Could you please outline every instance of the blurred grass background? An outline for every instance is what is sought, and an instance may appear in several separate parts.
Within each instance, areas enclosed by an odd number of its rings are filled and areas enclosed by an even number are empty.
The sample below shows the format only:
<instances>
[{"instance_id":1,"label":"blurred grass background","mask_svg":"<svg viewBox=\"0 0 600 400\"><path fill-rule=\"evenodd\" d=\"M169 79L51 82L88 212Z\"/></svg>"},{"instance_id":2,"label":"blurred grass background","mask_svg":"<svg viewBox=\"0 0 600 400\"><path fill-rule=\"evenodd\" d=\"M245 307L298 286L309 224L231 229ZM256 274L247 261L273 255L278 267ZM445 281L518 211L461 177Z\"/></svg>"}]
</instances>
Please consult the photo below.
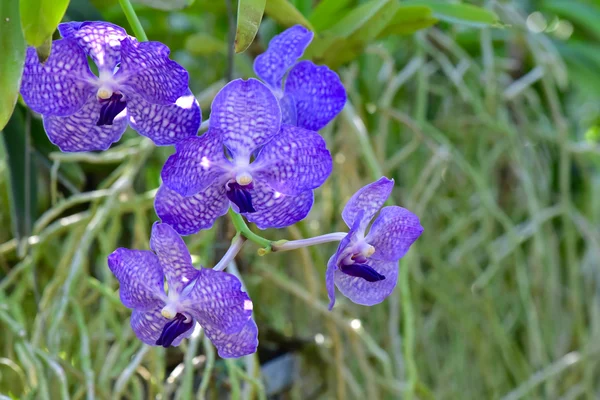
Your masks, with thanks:
<instances>
[{"instance_id":1,"label":"blurred grass background","mask_svg":"<svg viewBox=\"0 0 600 400\"><path fill-rule=\"evenodd\" d=\"M163 162L173 150L153 147L131 131L113 149L101 154L60 154L47 140L39 118L20 105L4 133L7 146L0 148L0 385L0 398L31 399L269 398L276 399L600 399L600 195L600 29L600 1L577 0L471 1L496 13L504 27L482 27L442 22L413 34L369 41L356 58L338 68L350 96L347 108L323 133L335 160L334 173L319 191L309 219L282 231L263 231L265 237L295 239L346 229L340 217L342 207L355 190L383 174L396 180L393 201L420 215L425 232L401 263L400 285L385 303L369 308L358 306L339 296L335 311L328 312L323 272L335 244L260 257L250 242L235 265L254 301L260 341L259 354L238 360L221 361L201 334L173 349L151 348L136 340L129 326L129 311L119 303L116 281L107 268L106 256L118 246L148 249L149 230L155 218L153 200ZM226 81L228 20L227 1L196 0L191 6L175 11L162 11L142 5L136 8L149 37L169 45L175 58L190 71L191 85L207 118L211 100ZM225 251L234 232L224 216L215 229L186 238L197 264L212 267ZM67 12L68 20L103 19L130 29L116 1L73 0ZM252 60L284 26L265 16L257 39L245 53L234 56L233 77L252 77ZM308 18L318 1L296 0L289 2ZM10 173L25 184L24 197L11 192ZM21 170L9 169L8 157L23 161ZM10 214L11 200L22 212ZM347 7L358 6L361 1L344 1Z\"/></svg>"}]
</instances>

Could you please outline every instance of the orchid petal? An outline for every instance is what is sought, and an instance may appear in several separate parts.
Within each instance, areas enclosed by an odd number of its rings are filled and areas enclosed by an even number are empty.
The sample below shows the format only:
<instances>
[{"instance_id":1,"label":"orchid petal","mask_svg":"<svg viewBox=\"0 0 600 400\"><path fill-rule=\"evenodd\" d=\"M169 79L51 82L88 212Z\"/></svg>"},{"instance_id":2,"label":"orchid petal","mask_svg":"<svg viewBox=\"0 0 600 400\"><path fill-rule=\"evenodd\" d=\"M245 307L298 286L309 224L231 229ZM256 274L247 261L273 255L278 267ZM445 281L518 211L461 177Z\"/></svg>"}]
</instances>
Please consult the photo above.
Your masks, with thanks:
<instances>
[{"instance_id":1,"label":"orchid petal","mask_svg":"<svg viewBox=\"0 0 600 400\"><path fill-rule=\"evenodd\" d=\"M114 78L124 86L123 92L129 95L134 94L140 95L148 102L156 104L168 105L176 102L178 98L185 94L188 89L188 72L177 63L169 59L170 49L165 45L158 42L138 42L126 37L121 43L121 65Z\"/></svg>"},{"instance_id":2,"label":"orchid petal","mask_svg":"<svg viewBox=\"0 0 600 400\"><path fill-rule=\"evenodd\" d=\"M306 129L317 131L329 123L343 108L346 102L346 91L338 75L326 66L318 66L310 61L301 61L291 69L285 83L285 94L294 97L297 117L297 125Z\"/></svg>"},{"instance_id":3,"label":"orchid petal","mask_svg":"<svg viewBox=\"0 0 600 400\"><path fill-rule=\"evenodd\" d=\"M199 274L199 270L193 267L190 254L184 241L170 225L158 222L153 225L150 242L150 246L158 258L164 274L167 280L169 293L172 289L177 293L181 293L183 289L194 281Z\"/></svg>"},{"instance_id":4,"label":"orchid petal","mask_svg":"<svg viewBox=\"0 0 600 400\"><path fill-rule=\"evenodd\" d=\"M188 235L193 234L205 229L210 229L213 225L216 219L225 214L229 207L229 201L225 194L225 189L224 185L212 185L195 195L184 197L162 184L157 193L155 199L155 210L161 221L170 225L181 235Z\"/></svg>"},{"instance_id":5,"label":"orchid petal","mask_svg":"<svg viewBox=\"0 0 600 400\"><path fill-rule=\"evenodd\" d=\"M202 136L185 139L176 144L176 153L169 157L162 170L161 176L165 185L183 196L189 196L201 192L221 178L232 165L224 156L222 136L216 131L212 129Z\"/></svg>"},{"instance_id":6,"label":"orchid petal","mask_svg":"<svg viewBox=\"0 0 600 400\"><path fill-rule=\"evenodd\" d=\"M254 64L254 69L257 76L265 82L275 89L281 89L281 82L283 77L290 67L300 58L311 41L313 37L313 33L306 28L300 25L296 25L273 37L269 44L267 51L256 57Z\"/></svg>"},{"instance_id":7,"label":"orchid petal","mask_svg":"<svg viewBox=\"0 0 600 400\"><path fill-rule=\"evenodd\" d=\"M140 134L149 138L158 146L171 145L176 143L181 140L197 134L201 121L201 111L198 103L191 91L189 89L185 94L180 97L175 103L167 105L153 104L146 101L140 96L134 95L129 97L127 101L128 118L132 128Z\"/></svg>"},{"instance_id":8,"label":"orchid petal","mask_svg":"<svg viewBox=\"0 0 600 400\"><path fill-rule=\"evenodd\" d=\"M44 116L43 121L44 127L51 142L58 146L64 152L75 152L105 150L109 148L111 144L119 141L127 127L127 114L125 110L115 117L111 125L96 126L100 115L101 103L97 100L95 96L91 96L83 107L73 114L65 117L53 116Z\"/></svg>"},{"instance_id":9,"label":"orchid petal","mask_svg":"<svg viewBox=\"0 0 600 400\"><path fill-rule=\"evenodd\" d=\"M323 138L315 132L289 125L283 125L281 132L266 145L258 155L253 165L257 175L257 179L263 179L276 191L289 195L296 195L321 186L332 172L332 158Z\"/></svg>"},{"instance_id":10,"label":"orchid petal","mask_svg":"<svg viewBox=\"0 0 600 400\"><path fill-rule=\"evenodd\" d=\"M156 346L156 342L160 337L164 327L170 320L161 315L162 306L160 306L148 311L133 310L130 323L133 330L137 337L143 342L149 345ZM178 346L182 340L191 336L194 330L193 328L178 336L172 343L171 346Z\"/></svg>"},{"instance_id":11,"label":"orchid petal","mask_svg":"<svg viewBox=\"0 0 600 400\"><path fill-rule=\"evenodd\" d=\"M113 24L102 21L95 21L91 22L69 22L59 24L58 29L63 38L68 38L75 39L80 47L84 49L85 53L91 57L98 66L100 70L106 70L112 72L115 67L121 60L121 40L128 37L125 29Z\"/></svg>"},{"instance_id":12,"label":"orchid petal","mask_svg":"<svg viewBox=\"0 0 600 400\"><path fill-rule=\"evenodd\" d=\"M26 104L34 111L44 115L67 116L72 114L81 108L91 95L95 95L92 82L97 79L90 71L85 54L75 40L67 39L53 41L50 55L44 64L40 63L35 49L31 47L27 49L21 87L21 93Z\"/></svg>"},{"instance_id":13,"label":"orchid petal","mask_svg":"<svg viewBox=\"0 0 600 400\"><path fill-rule=\"evenodd\" d=\"M292 225L305 218L311 210L314 199L314 195L311 189L294 196L285 195L276 191L267 184L257 181L252 190L251 189L252 203L257 212L244 214L247 220L257 225L258 229L277 228L281 228Z\"/></svg>"},{"instance_id":14,"label":"orchid petal","mask_svg":"<svg viewBox=\"0 0 600 400\"><path fill-rule=\"evenodd\" d=\"M256 79L243 80L237 79L226 85L216 96L212 104L210 119L210 127L222 133L223 143L233 154L234 159L249 161L250 155L259 147L265 144L275 135L279 132L281 123L281 111L277 100L271 91L266 86Z\"/></svg>"},{"instance_id":15,"label":"orchid petal","mask_svg":"<svg viewBox=\"0 0 600 400\"><path fill-rule=\"evenodd\" d=\"M256 352L258 345L258 329L254 320L250 319L246 323L241 331L233 334L227 334L221 331L213 329L205 329L206 334L216 348L219 356L223 358L236 358L254 353Z\"/></svg>"},{"instance_id":16,"label":"orchid petal","mask_svg":"<svg viewBox=\"0 0 600 400\"><path fill-rule=\"evenodd\" d=\"M351 198L346 205L342 213L342 217L349 227L353 226L357 215L362 211L363 213L362 221L364 225L369 222L372 218L383 205L390 195L394 185L394 181L383 176L377 181L367 185L357 191Z\"/></svg>"},{"instance_id":17,"label":"orchid petal","mask_svg":"<svg viewBox=\"0 0 600 400\"><path fill-rule=\"evenodd\" d=\"M369 266L377 272L385 277L385 279L373 282L370 282L362 278L345 274L338 268L334 273L335 279L335 283L340 292L355 303L368 306L380 303L391 294L397 284L398 272L398 263L378 260L369 259Z\"/></svg>"},{"instance_id":18,"label":"orchid petal","mask_svg":"<svg viewBox=\"0 0 600 400\"><path fill-rule=\"evenodd\" d=\"M408 210L397 206L389 206L382 209L379 215L375 220L365 240L376 249L371 258L385 261L396 262L402 258L422 233L423 229L417 216Z\"/></svg>"},{"instance_id":19,"label":"orchid petal","mask_svg":"<svg viewBox=\"0 0 600 400\"><path fill-rule=\"evenodd\" d=\"M133 250L122 248L117 248L108 258L108 264L110 269L120 283L120 297L123 304L127 307L144 311L149 310L163 303L165 298L164 287L164 275L158 259L154 253L144 250Z\"/></svg>"}]
</instances>

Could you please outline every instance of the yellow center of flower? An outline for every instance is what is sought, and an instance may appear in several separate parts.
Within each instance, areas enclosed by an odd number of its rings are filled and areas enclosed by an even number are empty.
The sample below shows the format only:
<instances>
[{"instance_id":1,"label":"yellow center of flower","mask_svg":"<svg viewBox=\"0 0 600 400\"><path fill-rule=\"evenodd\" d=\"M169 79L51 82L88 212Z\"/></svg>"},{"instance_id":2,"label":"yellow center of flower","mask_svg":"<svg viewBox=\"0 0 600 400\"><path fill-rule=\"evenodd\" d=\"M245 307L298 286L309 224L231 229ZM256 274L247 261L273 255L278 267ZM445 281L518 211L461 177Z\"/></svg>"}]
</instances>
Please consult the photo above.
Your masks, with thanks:
<instances>
[{"instance_id":1,"label":"yellow center of flower","mask_svg":"<svg viewBox=\"0 0 600 400\"><path fill-rule=\"evenodd\" d=\"M252 176L250 174L246 172L242 172L242 173L237 174L235 178L236 181L239 185L244 186L249 185L253 180Z\"/></svg>"},{"instance_id":2,"label":"yellow center of flower","mask_svg":"<svg viewBox=\"0 0 600 400\"><path fill-rule=\"evenodd\" d=\"M374 254L375 250L374 246L370 245L369 244L365 251L362 253L367 257L369 257Z\"/></svg>"},{"instance_id":3,"label":"yellow center of flower","mask_svg":"<svg viewBox=\"0 0 600 400\"><path fill-rule=\"evenodd\" d=\"M172 305L166 305L161 311L161 315L166 318L168 319L172 319L176 317L177 311Z\"/></svg>"},{"instance_id":4,"label":"yellow center of flower","mask_svg":"<svg viewBox=\"0 0 600 400\"><path fill-rule=\"evenodd\" d=\"M98 89L97 93L97 97L100 99L104 100L108 99L112 96L113 92L109 89L105 87L102 87Z\"/></svg>"}]
</instances>

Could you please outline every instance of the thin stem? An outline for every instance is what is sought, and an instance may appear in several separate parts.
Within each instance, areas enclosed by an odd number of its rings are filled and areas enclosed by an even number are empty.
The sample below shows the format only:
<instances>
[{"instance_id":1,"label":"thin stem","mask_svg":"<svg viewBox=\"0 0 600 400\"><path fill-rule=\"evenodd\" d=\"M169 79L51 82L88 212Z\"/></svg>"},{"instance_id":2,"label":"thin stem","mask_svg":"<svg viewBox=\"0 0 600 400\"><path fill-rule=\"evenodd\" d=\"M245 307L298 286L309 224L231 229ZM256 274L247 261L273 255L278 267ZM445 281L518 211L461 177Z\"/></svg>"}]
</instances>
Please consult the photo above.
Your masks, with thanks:
<instances>
[{"instance_id":1,"label":"thin stem","mask_svg":"<svg viewBox=\"0 0 600 400\"><path fill-rule=\"evenodd\" d=\"M134 9L132 5L129 0L119 0L120 5L132 29L134 34L138 40L143 41L148 41L148 38Z\"/></svg>"},{"instance_id":2,"label":"thin stem","mask_svg":"<svg viewBox=\"0 0 600 400\"><path fill-rule=\"evenodd\" d=\"M240 234L237 234L234 238L229 248L225 254L221 259L214 267L213 269L217 271L221 271L228 267L231 262L237 255L242 248L246 240L246 238Z\"/></svg>"},{"instance_id":3,"label":"thin stem","mask_svg":"<svg viewBox=\"0 0 600 400\"><path fill-rule=\"evenodd\" d=\"M244 220L242 216L230 208L229 210L229 214L233 224L237 232L245 238L256 243L264 248L261 255L266 254L271 251L271 241L263 237L252 232Z\"/></svg>"},{"instance_id":4,"label":"thin stem","mask_svg":"<svg viewBox=\"0 0 600 400\"><path fill-rule=\"evenodd\" d=\"M272 243L271 248L271 252L280 252L292 250L306 247L330 242L342 240L348 234L345 232L335 232L306 239L287 241L282 244Z\"/></svg>"}]
</instances>

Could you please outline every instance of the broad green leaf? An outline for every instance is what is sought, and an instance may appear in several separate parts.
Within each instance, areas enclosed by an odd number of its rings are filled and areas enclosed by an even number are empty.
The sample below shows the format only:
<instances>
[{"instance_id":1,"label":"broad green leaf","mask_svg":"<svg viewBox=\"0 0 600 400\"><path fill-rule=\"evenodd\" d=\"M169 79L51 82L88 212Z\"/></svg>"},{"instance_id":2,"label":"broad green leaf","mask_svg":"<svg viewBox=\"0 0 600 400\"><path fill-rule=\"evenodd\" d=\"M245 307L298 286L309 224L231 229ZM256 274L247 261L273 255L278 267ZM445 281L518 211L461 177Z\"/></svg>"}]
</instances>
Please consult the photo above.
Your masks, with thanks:
<instances>
[{"instance_id":1,"label":"broad green leaf","mask_svg":"<svg viewBox=\"0 0 600 400\"><path fill-rule=\"evenodd\" d=\"M306 56L313 59L319 63L324 63L334 68L355 58L362 53L367 44L374 40L390 22L394 16L399 5L395 0L372 0L355 8L332 27L323 32L319 37L315 38L307 50Z\"/></svg>"},{"instance_id":2,"label":"broad green leaf","mask_svg":"<svg viewBox=\"0 0 600 400\"><path fill-rule=\"evenodd\" d=\"M304 17L302 13L295 8L296 7L286 0L267 0L265 9L265 13L281 25L285 27L288 27L299 24L304 26L314 31L314 29L310 22Z\"/></svg>"},{"instance_id":3,"label":"broad green leaf","mask_svg":"<svg viewBox=\"0 0 600 400\"><path fill-rule=\"evenodd\" d=\"M28 44L35 47L42 46L53 34L64 15L70 0L20 0L20 7L21 23L25 39Z\"/></svg>"},{"instance_id":4,"label":"broad green leaf","mask_svg":"<svg viewBox=\"0 0 600 400\"><path fill-rule=\"evenodd\" d=\"M351 0L323 0L316 7L311 14L309 20L317 32L324 30L331 26L335 25L345 13Z\"/></svg>"},{"instance_id":5,"label":"broad green leaf","mask_svg":"<svg viewBox=\"0 0 600 400\"><path fill-rule=\"evenodd\" d=\"M28 134L24 116L21 110L16 109L3 131L1 132L7 158L7 165L9 169L10 187L10 205L13 230L15 237L22 238L29 235L34 221L36 217L37 195L36 169L34 166L34 156L28 147L26 138ZM29 152L28 156L25 155Z\"/></svg>"},{"instance_id":6,"label":"broad green leaf","mask_svg":"<svg viewBox=\"0 0 600 400\"><path fill-rule=\"evenodd\" d=\"M468 4L454 3L450 3L446 1L434 0L410 0L402 3L404 5L424 5L432 9L434 18L452 23L468 25L476 27L497 26L502 26L497 15L492 11Z\"/></svg>"},{"instance_id":7,"label":"broad green leaf","mask_svg":"<svg viewBox=\"0 0 600 400\"><path fill-rule=\"evenodd\" d=\"M1 51L0 60L0 131L6 125L14 109L18 96L24 62L26 47L20 23L19 12L19 5L17 0L0 0L0 47Z\"/></svg>"},{"instance_id":8,"label":"broad green leaf","mask_svg":"<svg viewBox=\"0 0 600 400\"><path fill-rule=\"evenodd\" d=\"M407 5L401 4L398 8L394 16L391 21L379 35L378 38L382 38L392 35L406 35L411 34L417 31L432 26L439 21L433 17L431 8L419 5Z\"/></svg>"},{"instance_id":9,"label":"broad green leaf","mask_svg":"<svg viewBox=\"0 0 600 400\"><path fill-rule=\"evenodd\" d=\"M237 16L237 27L235 41L235 52L238 53L245 51L255 38L259 28L265 8L266 0L239 0Z\"/></svg>"},{"instance_id":10,"label":"broad green leaf","mask_svg":"<svg viewBox=\"0 0 600 400\"><path fill-rule=\"evenodd\" d=\"M152 8L167 11L175 10L179 10L184 8L194 3L194 0L131 0L135 3L142 4Z\"/></svg>"}]
</instances>

